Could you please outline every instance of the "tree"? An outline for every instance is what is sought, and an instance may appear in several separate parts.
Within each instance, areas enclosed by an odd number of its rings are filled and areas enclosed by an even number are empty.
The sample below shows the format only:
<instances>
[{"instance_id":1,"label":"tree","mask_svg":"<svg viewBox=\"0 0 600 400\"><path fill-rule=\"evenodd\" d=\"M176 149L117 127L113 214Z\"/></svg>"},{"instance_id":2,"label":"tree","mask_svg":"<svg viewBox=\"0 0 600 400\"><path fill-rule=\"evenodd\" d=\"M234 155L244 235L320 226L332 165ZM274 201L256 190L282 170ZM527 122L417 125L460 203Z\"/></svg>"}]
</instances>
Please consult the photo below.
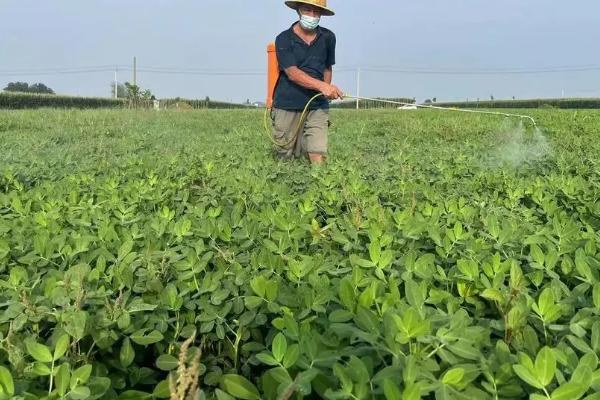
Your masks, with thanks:
<instances>
[{"instance_id":1,"label":"tree","mask_svg":"<svg viewBox=\"0 0 600 400\"><path fill-rule=\"evenodd\" d=\"M29 92L31 93L50 94L54 94L53 90L42 83L35 83L37 84L30 85L29 88Z\"/></svg>"},{"instance_id":2,"label":"tree","mask_svg":"<svg viewBox=\"0 0 600 400\"><path fill-rule=\"evenodd\" d=\"M126 86L123 84L118 84L117 87L117 98L127 98L128 96L128 92ZM114 81L111 85L111 97L115 98L115 92Z\"/></svg>"},{"instance_id":3,"label":"tree","mask_svg":"<svg viewBox=\"0 0 600 400\"><path fill-rule=\"evenodd\" d=\"M38 83L30 85L25 82L10 82L4 89L5 91L12 92L32 93L49 94L54 94L54 91L42 83Z\"/></svg>"},{"instance_id":4,"label":"tree","mask_svg":"<svg viewBox=\"0 0 600 400\"><path fill-rule=\"evenodd\" d=\"M127 97L129 104L130 107L137 108L139 104L141 90L139 86L130 84L129 82L125 82L125 86L127 91Z\"/></svg>"},{"instance_id":5,"label":"tree","mask_svg":"<svg viewBox=\"0 0 600 400\"><path fill-rule=\"evenodd\" d=\"M144 105L148 106L151 99L153 95L149 89L142 90L141 86L129 84L131 83L125 81L124 85L126 90L129 107L136 108Z\"/></svg>"},{"instance_id":6,"label":"tree","mask_svg":"<svg viewBox=\"0 0 600 400\"><path fill-rule=\"evenodd\" d=\"M29 87L28 83L22 82L10 82L4 89L4 91L13 92L21 92L26 93L29 91Z\"/></svg>"},{"instance_id":7,"label":"tree","mask_svg":"<svg viewBox=\"0 0 600 400\"><path fill-rule=\"evenodd\" d=\"M433 97L432 102L435 103L437 102L437 97Z\"/></svg>"},{"instance_id":8,"label":"tree","mask_svg":"<svg viewBox=\"0 0 600 400\"><path fill-rule=\"evenodd\" d=\"M491 101L494 101L494 97L492 94L490 97Z\"/></svg>"},{"instance_id":9,"label":"tree","mask_svg":"<svg viewBox=\"0 0 600 400\"><path fill-rule=\"evenodd\" d=\"M423 102L426 104L431 104L432 102L432 100L431 99L427 99Z\"/></svg>"},{"instance_id":10,"label":"tree","mask_svg":"<svg viewBox=\"0 0 600 400\"><path fill-rule=\"evenodd\" d=\"M147 101L152 100L153 95L149 89L147 89L141 92L141 96L142 100Z\"/></svg>"}]
</instances>

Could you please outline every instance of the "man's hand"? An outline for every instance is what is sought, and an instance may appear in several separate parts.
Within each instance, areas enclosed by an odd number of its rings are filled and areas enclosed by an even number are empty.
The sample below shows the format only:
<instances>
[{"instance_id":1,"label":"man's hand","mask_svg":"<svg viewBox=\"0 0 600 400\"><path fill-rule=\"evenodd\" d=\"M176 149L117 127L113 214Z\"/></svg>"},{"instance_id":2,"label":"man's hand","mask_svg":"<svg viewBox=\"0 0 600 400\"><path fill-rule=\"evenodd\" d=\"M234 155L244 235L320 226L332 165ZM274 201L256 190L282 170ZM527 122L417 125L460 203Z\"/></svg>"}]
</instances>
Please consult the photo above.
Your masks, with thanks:
<instances>
[{"instance_id":1,"label":"man's hand","mask_svg":"<svg viewBox=\"0 0 600 400\"><path fill-rule=\"evenodd\" d=\"M336 86L331 84L324 83L321 89L320 90L323 95L330 100L341 99L344 97L344 93Z\"/></svg>"}]
</instances>

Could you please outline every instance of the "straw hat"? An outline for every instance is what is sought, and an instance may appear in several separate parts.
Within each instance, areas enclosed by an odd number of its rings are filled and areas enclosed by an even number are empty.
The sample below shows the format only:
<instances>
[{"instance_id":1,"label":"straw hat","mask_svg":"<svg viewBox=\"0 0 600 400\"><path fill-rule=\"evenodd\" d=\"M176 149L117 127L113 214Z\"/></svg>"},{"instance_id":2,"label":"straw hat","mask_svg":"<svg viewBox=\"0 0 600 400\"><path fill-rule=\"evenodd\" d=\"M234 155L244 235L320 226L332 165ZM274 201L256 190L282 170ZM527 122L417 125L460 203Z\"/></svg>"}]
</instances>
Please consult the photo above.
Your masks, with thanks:
<instances>
[{"instance_id":1,"label":"straw hat","mask_svg":"<svg viewBox=\"0 0 600 400\"><path fill-rule=\"evenodd\" d=\"M335 14L333 10L327 7L327 0L297 0L293 1L285 1L285 4L289 7L296 10L300 5L304 4L314 6L322 10L322 14L325 16L332 16Z\"/></svg>"}]
</instances>

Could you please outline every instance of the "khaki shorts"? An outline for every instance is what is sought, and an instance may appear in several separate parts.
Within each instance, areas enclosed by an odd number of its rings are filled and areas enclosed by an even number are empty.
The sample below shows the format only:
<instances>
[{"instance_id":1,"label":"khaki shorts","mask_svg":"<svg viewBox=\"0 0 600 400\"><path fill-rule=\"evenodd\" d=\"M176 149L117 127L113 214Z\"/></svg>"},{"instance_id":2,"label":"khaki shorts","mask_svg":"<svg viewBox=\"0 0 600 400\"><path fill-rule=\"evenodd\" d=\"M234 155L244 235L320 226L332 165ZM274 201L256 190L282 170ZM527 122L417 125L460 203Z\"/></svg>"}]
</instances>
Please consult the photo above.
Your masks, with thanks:
<instances>
[{"instance_id":1,"label":"khaki shorts","mask_svg":"<svg viewBox=\"0 0 600 400\"><path fill-rule=\"evenodd\" d=\"M277 157L284 159L290 159L296 157L301 157L309 153L326 155L328 142L329 111L321 109L313 110L308 112L296 138L294 139L300 122L301 112L291 111L273 108L271 112L271 117L273 125L273 139L280 145L274 145L273 149Z\"/></svg>"}]
</instances>

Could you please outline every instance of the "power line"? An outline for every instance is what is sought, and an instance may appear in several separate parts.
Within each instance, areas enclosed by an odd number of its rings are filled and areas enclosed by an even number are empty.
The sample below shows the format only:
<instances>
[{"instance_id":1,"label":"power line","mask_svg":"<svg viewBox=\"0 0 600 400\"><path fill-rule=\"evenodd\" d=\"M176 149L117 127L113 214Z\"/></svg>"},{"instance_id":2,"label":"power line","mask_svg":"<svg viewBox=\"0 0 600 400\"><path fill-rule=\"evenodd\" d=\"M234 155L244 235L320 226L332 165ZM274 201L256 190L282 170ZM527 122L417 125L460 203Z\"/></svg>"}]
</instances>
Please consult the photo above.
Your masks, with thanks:
<instances>
[{"instance_id":1,"label":"power line","mask_svg":"<svg viewBox=\"0 0 600 400\"><path fill-rule=\"evenodd\" d=\"M373 67L366 67L360 68L364 71L386 73L422 74L443 75L519 75L538 74L557 73L580 72L600 71L600 66L591 67L556 69L543 69L521 70L452 70L430 69L389 68Z\"/></svg>"},{"instance_id":2,"label":"power line","mask_svg":"<svg viewBox=\"0 0 600 400\"><path fill-rule=\"evenodd\" d=\"M168 74L193 75L222 76L262 76L266 75L266 71L262 69L259 70L255 69L241 69L235 70L223 68L191 68L169 67L144 66L139 68L139 70L147 73Z\"/></svg>"},{"instance_id":3,"label":"power line","mask_svg":"<svg viewBox=\"0 0 600 400\"><path fill-rule=\"evenodd\" d=\"M335 72L356 72L359 68L363 71L381 73L425 74L448 75L517 75L600 71L600 65L594 64L578 65L532 68L473 68L469 69L451 68L411 67L377 65L355 66L344 66L335 68ZM149 66L144 66L137 69L141 72L156 74L213 76L266 76L266 71L259 69L244 69L210 68L196 68ZM0 76L24 76L81 74L107 72L113 72L115 68L121 71L132 71L132 67L128 65L111 65L102 65L77 67L0 70Z\"/></svg>"},{"instance_id":4,"label":"power line","mask_svg":"<svg viewBox=\"0 0 600 400\"><path fill-rule=\"evenodd\" d=\"M0 69L0 73L38 73L59 72L82 71L94 70L105 69L123 68L130 68L130 66L125 66L112 64L110 65L96 65L92 66L72 67L57 67L35 68L8 69Z\"/></svg>"},{"instance_id":5,"label":"power line","mask_svg":"<svg viewBox=\"0 0 600 400\"><path fill-rule=\"evenodd\" d=\"M10 77L19 76L34 76L57 75L66 75L83 74L94 73L105 72L109 72L114 71L114 67L113 69L102 69L92 70L70 71L59 71L49 72L51 71L43 72L30 72L8 73L0 73L0 76L12 76Z\"/></svg>"}]
</instances>

